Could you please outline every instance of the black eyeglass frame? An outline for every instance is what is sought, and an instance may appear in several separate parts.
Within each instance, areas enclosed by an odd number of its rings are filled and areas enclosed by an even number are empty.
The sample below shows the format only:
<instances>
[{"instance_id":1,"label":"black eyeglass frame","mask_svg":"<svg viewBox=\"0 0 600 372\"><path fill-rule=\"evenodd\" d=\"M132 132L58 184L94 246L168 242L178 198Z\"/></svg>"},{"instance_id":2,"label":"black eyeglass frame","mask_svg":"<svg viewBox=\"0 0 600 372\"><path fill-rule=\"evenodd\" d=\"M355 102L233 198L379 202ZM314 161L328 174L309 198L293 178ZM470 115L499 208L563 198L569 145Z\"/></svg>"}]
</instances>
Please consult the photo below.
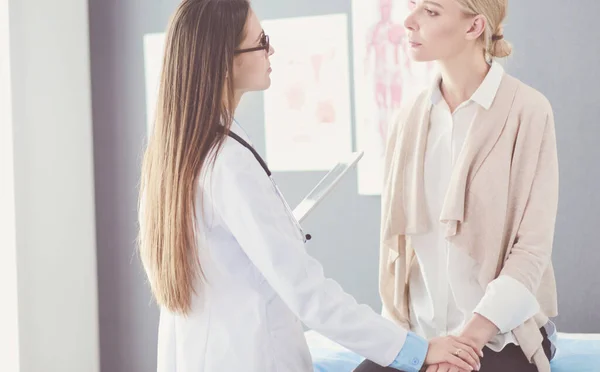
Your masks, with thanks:
<instances>
[{"instance_id":1,"label":"black eyeglass frame","mask_svg":"<svg viewBox=\"0 0 600 372\"><path fill-rule=\"evenodd\" d=\"M270 47L269 36L265 34L264 35L264 31L261 36L260 43L261 45L256 47L241 49L235 50L235 55L239 54L257 51L263 50L267 52L269 51Z\"/></svg>"}]
</instances>

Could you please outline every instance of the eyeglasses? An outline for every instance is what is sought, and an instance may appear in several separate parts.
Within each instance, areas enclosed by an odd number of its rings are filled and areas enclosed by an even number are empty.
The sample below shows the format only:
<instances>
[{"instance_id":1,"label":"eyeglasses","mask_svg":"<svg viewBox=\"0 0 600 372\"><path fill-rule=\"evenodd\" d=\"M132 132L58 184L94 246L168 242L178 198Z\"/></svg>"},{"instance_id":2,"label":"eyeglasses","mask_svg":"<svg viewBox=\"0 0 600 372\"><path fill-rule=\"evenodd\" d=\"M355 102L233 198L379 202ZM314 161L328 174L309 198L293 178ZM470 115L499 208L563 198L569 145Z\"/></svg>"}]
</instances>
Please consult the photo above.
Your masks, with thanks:
<instances>
[{"instance_id":1,"label":"eyeglasses","mask_svg":"<svg viewBox=\"0 0 600 372\"><path fill-rule=\"evenodd\" d=\"M263 32L260 39L259 46L250 48L243 49L239 49L235 51L235 54L239 54L244 53L257 51L261 50L265 50L267 53L270 49L269 36L267 35Z\"/></svg>"}]
</instances>

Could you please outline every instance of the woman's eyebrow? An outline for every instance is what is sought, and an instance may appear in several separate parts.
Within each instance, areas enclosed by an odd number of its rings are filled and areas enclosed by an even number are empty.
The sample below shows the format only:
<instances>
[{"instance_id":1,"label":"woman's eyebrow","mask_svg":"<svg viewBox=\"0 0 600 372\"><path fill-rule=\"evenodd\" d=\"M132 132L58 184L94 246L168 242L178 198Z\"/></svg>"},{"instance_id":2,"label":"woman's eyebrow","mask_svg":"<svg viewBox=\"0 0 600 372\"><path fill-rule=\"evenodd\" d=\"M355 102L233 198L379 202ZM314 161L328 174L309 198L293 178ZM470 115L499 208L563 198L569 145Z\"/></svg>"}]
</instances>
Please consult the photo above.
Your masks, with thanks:
<instances>
[{"instance_id":1,"label":"woman's eyebrow","mask_svg":"<svg viewBox=\"0 0 600 372\"><path fill-rule=\"evenodd\" d=\"M424 1L425 4L428 4L436 6L440 8L444 9L442 5L436 2L428 0Z\"/></svg>"}]
</instances>

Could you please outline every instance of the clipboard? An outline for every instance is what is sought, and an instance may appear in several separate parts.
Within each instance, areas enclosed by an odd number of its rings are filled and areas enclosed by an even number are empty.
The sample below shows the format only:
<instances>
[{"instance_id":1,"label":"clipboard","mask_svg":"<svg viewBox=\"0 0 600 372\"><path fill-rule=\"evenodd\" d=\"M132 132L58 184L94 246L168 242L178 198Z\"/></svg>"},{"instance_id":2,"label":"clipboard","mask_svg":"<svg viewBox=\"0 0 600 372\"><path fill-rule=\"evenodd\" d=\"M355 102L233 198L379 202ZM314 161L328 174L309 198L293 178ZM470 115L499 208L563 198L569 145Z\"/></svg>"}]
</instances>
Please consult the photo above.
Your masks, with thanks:
<instances>
[{"instance_id":1,"label":"clipboard","mask_svg":"<svg viewBox=\"0 0 600 372\"><path fill-rule=\"evenodd\" d=\"M345 157L336 164L317 184L299 204L293 209L293 215L300 224L308 215L333 189L350 169L355 166L364 155L364 151L357 152L354 152Z\"/></svg>"}]
</instances>

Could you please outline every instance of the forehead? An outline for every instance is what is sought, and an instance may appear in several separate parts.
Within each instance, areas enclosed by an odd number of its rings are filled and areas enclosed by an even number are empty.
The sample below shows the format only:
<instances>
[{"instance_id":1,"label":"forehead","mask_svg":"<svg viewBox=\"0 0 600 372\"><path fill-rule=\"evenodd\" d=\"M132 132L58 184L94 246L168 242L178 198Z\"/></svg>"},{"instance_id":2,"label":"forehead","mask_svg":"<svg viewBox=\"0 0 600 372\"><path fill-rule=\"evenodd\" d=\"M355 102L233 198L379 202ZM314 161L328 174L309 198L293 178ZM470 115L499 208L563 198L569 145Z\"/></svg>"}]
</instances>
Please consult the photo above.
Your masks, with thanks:
<instances>
[{"instance_id":1,"label":"forehead","mask_svg":"<svg viewBox=\"0 0 600 372\"><path fill-rule=\"evenodd\" d=\"M254 41L255 40L259 37L262 32L262 27L258 18L255 13L251 10L249 14L248 19L246 23L246 40L250 40Z\"/></svg>"},{"instance_id":2,"label":"forehead","mask_svg":"<svg viewBox=\"0 0 600 372\"><path fill-rule=\"evenodd\" d=\"M429 5L438 8L442 9L446 15L463 15L463 9L460 3L456 0L417 0L417 3Z\"/></svg>"},{"instance_id":3,"label":"forehead","mask_svg":"<svg viewBox=\"0 0 600 372\"><path fill-rule=\"evenodd\" d=\"M423 2L428 3L430 3L438 5L446 9L451 8L459 8L460 4L455 0L432 0L428 1L426 0Z\"/></svg>"}]
</instances>

